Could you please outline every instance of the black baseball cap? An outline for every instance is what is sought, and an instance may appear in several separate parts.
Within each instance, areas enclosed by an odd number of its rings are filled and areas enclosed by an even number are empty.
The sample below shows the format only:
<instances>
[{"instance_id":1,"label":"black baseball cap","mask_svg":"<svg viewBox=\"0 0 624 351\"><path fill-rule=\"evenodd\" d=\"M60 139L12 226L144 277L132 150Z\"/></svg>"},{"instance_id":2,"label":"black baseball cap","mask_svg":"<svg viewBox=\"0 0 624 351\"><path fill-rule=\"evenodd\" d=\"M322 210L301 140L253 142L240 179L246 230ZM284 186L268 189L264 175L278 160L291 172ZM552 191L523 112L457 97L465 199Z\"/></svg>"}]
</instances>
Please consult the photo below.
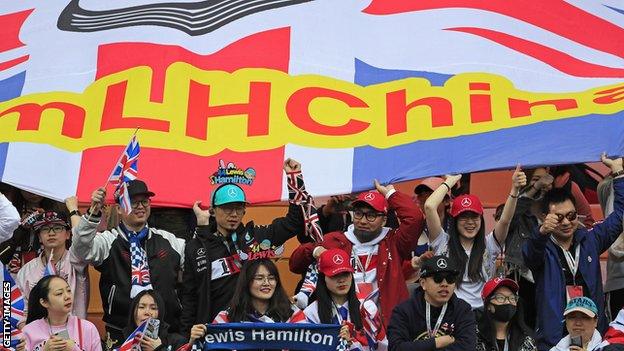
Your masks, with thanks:
<instances>
[{"instance_id":1,"label":"black baseball cap","mask_svg":"<svg viewBox=\"0 0 624 351\"><path fill-rule=\"evenodd\" d=\"M446 272L458 274L459 271L455 262L448 257L440 255L434 256L427 260L422 264L421 271L421 277L424 278L429 277L437 273L441 273Z\"/></svg>"},{"instance_id":2,"label":"black baseball cap","mask_svg":"<svg viewBox=\"0 0 624 351\"><path fill-rule=\"evenodd\" d=\"M138 195L145 195L149 197L152 197L156 195L148 189L146 183L141 180L137 179L134 180L130 181L127 186L128 192L128 194L131 198Z\"/></svg>"}]
</instances>

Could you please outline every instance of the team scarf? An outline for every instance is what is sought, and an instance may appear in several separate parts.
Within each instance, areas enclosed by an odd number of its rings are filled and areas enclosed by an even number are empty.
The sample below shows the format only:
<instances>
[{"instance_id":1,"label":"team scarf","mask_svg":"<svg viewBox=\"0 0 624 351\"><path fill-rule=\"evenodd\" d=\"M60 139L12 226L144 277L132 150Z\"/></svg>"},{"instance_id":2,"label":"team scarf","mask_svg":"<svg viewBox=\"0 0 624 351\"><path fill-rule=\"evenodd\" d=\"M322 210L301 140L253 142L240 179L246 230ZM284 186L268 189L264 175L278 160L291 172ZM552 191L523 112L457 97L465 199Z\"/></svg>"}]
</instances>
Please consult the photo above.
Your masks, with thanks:
<instances>
[{"instance_id":1,"label":"team scarf","mask_svg":"<svg viewBox=\"0 0 624 351\"><path fill-rule=\"evenodd\" d=\"M319 243L323 241L323 233L319 223L318 212L312 196L306 191L302 173L298 170L297 172L287 172L287 184L289 191L290 203L300 206L303 214L305 227L305 235L311 238L314 242ZM312 263L308 268L302 285L299 291L296 295L296 305L301 309L307 307L310 297L316 288L318 277L318 267L316 263Z\"/></svg>"},{"instance_id":2,"label":"team scarf","mask_svg":"<svg viewBox=\"0 0 624 351\"><path fill-rule=\"evenodd\" d=\"M130 244L131 272L131 289L130 298L134 298L139 293L144 290L153 289L151 284L149 268L146 253L142 246L142 244L150 231L147 225L142 228L139 232L134 232L127 229L122 222L119 226Z\"/></svg>"}]
</instances>

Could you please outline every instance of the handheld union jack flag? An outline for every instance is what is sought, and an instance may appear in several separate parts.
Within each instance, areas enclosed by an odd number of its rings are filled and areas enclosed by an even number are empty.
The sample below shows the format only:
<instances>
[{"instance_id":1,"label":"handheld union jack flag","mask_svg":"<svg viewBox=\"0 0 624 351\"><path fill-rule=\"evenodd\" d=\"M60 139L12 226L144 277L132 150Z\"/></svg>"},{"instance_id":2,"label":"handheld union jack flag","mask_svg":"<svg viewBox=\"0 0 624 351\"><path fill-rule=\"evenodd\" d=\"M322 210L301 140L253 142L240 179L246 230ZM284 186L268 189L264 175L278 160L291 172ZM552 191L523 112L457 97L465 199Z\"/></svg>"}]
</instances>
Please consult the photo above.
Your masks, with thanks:
<instances>
[{"instance_id":1,"label":"handheld union jack flag","mask_svg":"<svg viewBox=\"0 0 624 351\"><path fill-rule=\"evenodd\" d=\"M379 342L384 340L386 336L385 330L379 309L375 301L378 301L379 289L376 289L367 296L362 302L360 306L360 311L362 320L363 328L366 334L368 341L371 350L376 350Z\"/></svg>"},{"instance_id":2,"label":"handheld union jack flag","mask_svg":"<svg viewBox=\"0 0 624 351\"><path fill-rule=\"evenodd\" d=\"M138 174L138 159L140 152L140 146L136 134L131 139L129 143L121 155L110 176L108 181L115 185L115 196L123 211L128 214L132 211L127 189L127 183L137 178Z\"/></svg>"},{"instance_id":3,"label":"handheld union jack flag","mask_svg":"<svg viewBox=\"0 0 624 351\"><path fill-rule=\"evenodd\" d=\"M131 351L140 350L140 344L148 324L150 317L142 323L131 333L120 347L113 351Z\"/></svg>"},{"instance_id":4,"label":"handheld union jack flag","mask_svg":"<svg viewBox=\"0 0 624 351\"><path fill-rule=\"evenodd\" d=\"M118 189L123 181L126 183L137 178L138 170L138 159L140 151L139 142L135 133L127 146L122 153L109 178L109 181Z\"/></svg>"},{"instance_id":5,"label":"handheld union jack flag","mask_svg":"<svg viewBox=\"0 0 624 351\"><path fill-rule=\"evenodd\" d=\"M25 316L24 312L25 308L25 305L22 293L13 279L6 267L2 264L3 272L3 282L9 282L11 286L11 316L10 320L12 329L17 329L18 324L25 320ZM2 299L0 296L0 302Z\"/></svg>"}]
</instances>

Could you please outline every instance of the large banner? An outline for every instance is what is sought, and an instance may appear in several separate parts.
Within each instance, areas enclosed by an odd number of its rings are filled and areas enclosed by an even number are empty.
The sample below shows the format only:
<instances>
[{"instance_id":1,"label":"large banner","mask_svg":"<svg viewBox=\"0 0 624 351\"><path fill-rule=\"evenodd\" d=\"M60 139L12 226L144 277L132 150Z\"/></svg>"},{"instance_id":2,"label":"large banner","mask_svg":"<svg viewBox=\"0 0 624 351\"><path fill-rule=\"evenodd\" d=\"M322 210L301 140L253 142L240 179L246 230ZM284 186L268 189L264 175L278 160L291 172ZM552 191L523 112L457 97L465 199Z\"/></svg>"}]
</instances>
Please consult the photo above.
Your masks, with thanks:
<instances>
[{"instance_id":1,"label":"large banner","mask_svg":"<svg viewBox=\"0 0 624 351\"><path fill-rule=\"evenodd\" d=\"M341 326L337 325L294 323L227 323L225 324L208 324L203 346L203 350L216 350L277 349L323 351L336 351L340 341L338 336Z\"/></svg>"},{"instance_id":2,"label":"large banner","mask_svg":"<svg viewBox=\"0 0 624 351\"><path fill-rule=\"evenodd\" d=\"M189 206L196 199L207 200L213 187L224 182L236 182L247 190L252 203L288 198L281 164L287 156L301 161L309 192L315 196L360 191L372 187L372 178L392 182L442 174L535 165L595 161L604 150L610 155L624 155L624 4L619 0L588 1L422 0L148 0L67 0L63 1L4 1L0 6L0 166L0 180L59 200L76 193L87 202L93 189L103 185L117 158L137 127L140 144L139 176L154 190L156 205Z\"/></svg>"}]
</instances>

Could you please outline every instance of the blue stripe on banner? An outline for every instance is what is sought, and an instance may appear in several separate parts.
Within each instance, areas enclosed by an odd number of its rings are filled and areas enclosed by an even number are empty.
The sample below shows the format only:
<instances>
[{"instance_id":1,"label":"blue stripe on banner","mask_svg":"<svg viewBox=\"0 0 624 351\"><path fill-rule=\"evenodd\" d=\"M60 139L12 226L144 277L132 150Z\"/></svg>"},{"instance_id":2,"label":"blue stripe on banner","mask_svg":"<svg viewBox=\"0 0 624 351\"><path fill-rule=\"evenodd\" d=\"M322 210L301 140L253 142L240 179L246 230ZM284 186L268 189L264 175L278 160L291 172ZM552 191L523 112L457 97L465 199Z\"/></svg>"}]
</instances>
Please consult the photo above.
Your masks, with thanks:
<instances>
[{"instance_id":1,"label":"blue stripe on banner","mask_svg":"<svg viewBox=\"0 0 624 351\"><path fill-rule=\"evenodd\" d=\"M612 115L593 115L563 120L543 122L537 124L472 135L435 140L421 141L388 149L379 149L371 147L359 147L354 150L353 179L353 192L371 189L373 177L388 183L450 173L464 173L490 169L512 168L519 163L524 166L551 165L575 162L587 162L599 160L601 152L605 151L610 155L624 155L624 112ZM576 145L582 139L583 148L576 148L571 155L571 145ZM555 138L544 138L544 135L554 135L553 131L560 131Z\"/></svg>"},{"instance_id":2,"label":"blue stripe on banner","mask_svg":"<svg viewBox=\"0 0 624 351\"><path fill-rule=\"evenodd\" d=\"M9 100L20 96L22 91L25 79L26 72L22 72L18 74L6 79L0 81L0 102ZM8 148L8 143L0 143L0 182L4 172L6 159Z\"/></svg>"},{"instance_id":3,"label":"blue stripe on banner","mask_svg":"<svg viewBox=\"0 0 624 351\"><path fill-rule=\"evenodd\" d=\"M376 84L413 77L418 78L424 78L429 80L432 86L443 86L449 78L450 78L454 75L422 71L397 70L387 69L381 69L370 65L360 60L355 59L355 77L354 82L362 86L366 86Z\"/></svg>"},{"instance_id":4,"label":"blue stripe on banner","mask_svg":"<svg viewBox=\"0 0 624 351\"><path fill-rule=\"evenodd\" d=\"M6 79L0 81L0 102L9 100L20 96L21 94L25 79L26 72L22 72L18 74Z\"/></svg>"},{"instance_id":5,"label":"blue stripe on banner","mask_svg":"<svg viewBox=\"0 0 624 351\"><path fill-rule=\"evenodd\" d=\"M280 349L326 351L335 351L339 343L339 332L341 325L310 324L302 323L226 323L224 324L208 324L204 345L204 350L221 349L239 350L246 349Z\"/></svg>"}]
</instances>

